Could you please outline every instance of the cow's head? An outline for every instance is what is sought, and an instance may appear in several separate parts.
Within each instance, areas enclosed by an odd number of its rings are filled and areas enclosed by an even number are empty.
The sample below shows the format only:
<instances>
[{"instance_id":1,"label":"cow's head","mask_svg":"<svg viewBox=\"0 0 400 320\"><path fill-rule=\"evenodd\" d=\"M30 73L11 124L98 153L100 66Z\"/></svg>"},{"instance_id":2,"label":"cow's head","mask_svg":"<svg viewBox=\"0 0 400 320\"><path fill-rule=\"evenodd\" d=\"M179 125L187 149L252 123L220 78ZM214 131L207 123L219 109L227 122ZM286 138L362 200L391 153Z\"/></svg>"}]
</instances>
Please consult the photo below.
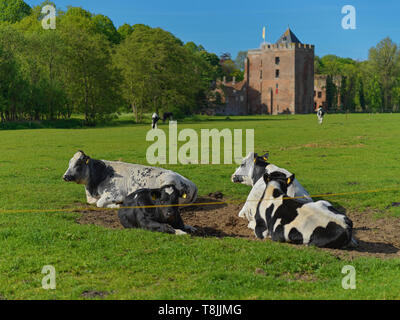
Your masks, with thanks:
<instances>
[{"instance_id":1,"label":"cow's head","mask_svg":"<svg viewBox=\"0 0 400 320\"><path fill-rule=\"evenodd\" d=\"M89 164L92 159L82 151L78 151L72 158L69 162L69 166L62 179L67 182L75 182L79 184L87 184L90 175L89 168Z\"/></svg>"},{"instance_id":2,"label":"cow's head","mask_svg":"<svg viewBox=\"0 0 400 320\"><path fill-rule=\"evenodd\" d=\"M287 189L291 186L295 179L295 175L293 174L289 177L285 176L287 175L281 172L275 171L276 172L269 173L265 173L263 176L264 181L267 186L272 182L275 182L275 187L278 187L283 194L287 194Z\"/></svg>"},{"instance_id":3,"label":"cow's head","mask_svg":"<svg viewBox=\"0 0 400 320\"><path fill-rule=\"evenodd\" d=\"M152 195L151 195L155 205L159 205L164 219L165 221L169 221L174 219L178 213L178 205L180 197L185 197L186 195L179 191L176 187L172 185L168 185L161 188L157 190L152 191Z\"/></svg>"},{"instance_id":4,"label":"cow's head","mask_svg":"<svg viewBox=\"0 0 400 320\"><path fill-rule=\"evenodd\" d=\"M244 158L240 166L231 177L232 182L239 183L247 185L252 186L263 176L266 167L269 163L267 162L269 155L268 153L262 156L258 156L258 154L252 152L245 158Z\"/></svg>"}]
</instances>

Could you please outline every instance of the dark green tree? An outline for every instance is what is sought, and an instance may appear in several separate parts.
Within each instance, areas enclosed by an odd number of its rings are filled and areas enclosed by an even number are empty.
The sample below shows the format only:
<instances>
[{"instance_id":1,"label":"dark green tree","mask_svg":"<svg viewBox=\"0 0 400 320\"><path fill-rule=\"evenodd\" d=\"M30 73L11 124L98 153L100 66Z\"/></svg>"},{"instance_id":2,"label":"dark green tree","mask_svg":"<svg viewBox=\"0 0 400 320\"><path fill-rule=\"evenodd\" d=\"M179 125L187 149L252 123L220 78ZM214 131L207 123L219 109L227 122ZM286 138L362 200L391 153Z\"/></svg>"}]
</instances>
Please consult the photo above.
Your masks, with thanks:
<instances>
[{"instance_id":1,"label":"dark green tree","mask_svg":"<svg viewBox=\"0 0 400 320\"><path fill-rule=\"evenodd\" d=\"M98 32L104 34L109 41L114 44L116 44L120 43L121 39L121 35L120 34L115 27L111 19L106 16L99 14L92 17L92 20L94 23Z\"/></svg>"},{"instance_id":2,"label":"dark green tree","mask_svg":"<svg viewBox=\"0 0 400 320\"><path fill-rule=\"evenodd\" d=\"M13 23L17 22L21 20L25 17L30 15L31 11L31 7L22 0L0 0L0 22L8 22Z\"/></svg>"},{"instance_id":3,"label":"dark green tree","mask_svg":"<svg viewBox=\"0 0 400 320\"><path fill-rule=\"evenodd\" d=\"M393 106L391 96L392 91L395 84L396 75L399 73L400 63L400 55L399 50L396 44L389 38L385 38L375 47L371 48L369 52L369 59L372 69L373 74L378 75L381 85L383 92L383 111L391 111Z\"/></svg>"},{"instance_id":4,"label":"dark green tree","mask_svg":"<svg viewBox=\"0 0 400 320\"><path fill-rule=\"evenodd\" d=\"M121 41L125 40L133 31L133 27L130 25L126 23L119 27L117 31L118 31Z\"/></svg>"},{"instance_id":5,"label":"dark green tree","mask_svg":"<svg viewBox=\"0 0 400 320\"><path fill-rule=\"evenodd\" d=\"M110 43L104 34L98 31L97 24L86 15L82 15L80 10L76 11L73 7L71 12L71 7L67 12L60 20L58 29L65 44L65 48L67 87L68 96L74 105L75 110L84 114L86 123L91 125L95 124L97 120L101 119L112 113L116 112L123 104L120 91L121 78L118 71L114 68L112 64ZM77 12L77 15L71 14Z\"/></svg>"}]
</instances>

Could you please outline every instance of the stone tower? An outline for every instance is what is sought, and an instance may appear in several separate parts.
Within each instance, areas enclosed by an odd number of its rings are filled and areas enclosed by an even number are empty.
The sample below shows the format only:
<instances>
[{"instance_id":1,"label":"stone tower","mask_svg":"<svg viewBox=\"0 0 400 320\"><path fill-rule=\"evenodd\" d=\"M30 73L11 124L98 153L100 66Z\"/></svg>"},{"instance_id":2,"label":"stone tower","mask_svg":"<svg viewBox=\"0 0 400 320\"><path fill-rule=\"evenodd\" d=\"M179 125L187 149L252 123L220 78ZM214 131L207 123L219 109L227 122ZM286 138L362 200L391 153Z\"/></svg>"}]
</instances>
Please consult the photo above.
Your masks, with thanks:
<instances>
[{"instance_id":1,"label":"stone tower","mask_svg":"<svg viewBox=\"0 0 400 320\"><path fill-rule=\"evenodd\" d=\"M245 80L247 84L247 113L252 114L272 114L289 113L293 114L313 112L314 102L314 45L302 44L289 28L275 44L263 44L260 49L253 50L249 50L245 65Z\"/></svg>"}]
</instances>

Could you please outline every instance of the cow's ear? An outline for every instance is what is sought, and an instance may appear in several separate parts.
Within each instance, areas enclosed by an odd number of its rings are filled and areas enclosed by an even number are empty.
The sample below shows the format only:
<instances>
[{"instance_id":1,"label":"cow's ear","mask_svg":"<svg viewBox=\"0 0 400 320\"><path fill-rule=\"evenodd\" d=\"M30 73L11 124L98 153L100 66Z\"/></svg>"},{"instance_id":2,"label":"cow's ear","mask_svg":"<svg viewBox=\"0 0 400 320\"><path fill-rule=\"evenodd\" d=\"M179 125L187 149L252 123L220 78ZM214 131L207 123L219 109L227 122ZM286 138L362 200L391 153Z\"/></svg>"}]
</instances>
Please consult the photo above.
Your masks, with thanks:
<instances>
[{"instance_id":1,"label":"cow's ear","mask_svg":"<svg viewBox=\"0 0 400 320\"><path fill-rule=\"evenodd\" d=\"M91 160L91 158L89 156L85 155L84 156L83 161L84 161L86 165L90 165L89 164Z\"/></svg>"},{"instance_id":2,"label":"cow's ear","mask_svg":"<svg viewBox=\"0 0 400 320\"><path fill-rule=\"evenodd\" d=\"M252 154L254 155L254 162L255 164L258 158L258 154L256 153Z\"/></svg>"},{"instance_id":3,"label":"cow's ear","mask_svg":"<svg viewBox=\"0 0 400 320\"><path fill-rule=\"evenodd\" d=\"M263 159L266 163L268 161L269 157L269 153L268 152L262 156Z\"/></svg>"},{"instance_id":4,"label":"cow's ear","mask_svg":"<svg viewBox=\"0 0 400 320\"><path fill-rule=\"evenodd\" d=\"M293 183L295 179L295 175L294 174L288 178L287 181L287 186L289 186Z\"/></svg>"}]
</instances>

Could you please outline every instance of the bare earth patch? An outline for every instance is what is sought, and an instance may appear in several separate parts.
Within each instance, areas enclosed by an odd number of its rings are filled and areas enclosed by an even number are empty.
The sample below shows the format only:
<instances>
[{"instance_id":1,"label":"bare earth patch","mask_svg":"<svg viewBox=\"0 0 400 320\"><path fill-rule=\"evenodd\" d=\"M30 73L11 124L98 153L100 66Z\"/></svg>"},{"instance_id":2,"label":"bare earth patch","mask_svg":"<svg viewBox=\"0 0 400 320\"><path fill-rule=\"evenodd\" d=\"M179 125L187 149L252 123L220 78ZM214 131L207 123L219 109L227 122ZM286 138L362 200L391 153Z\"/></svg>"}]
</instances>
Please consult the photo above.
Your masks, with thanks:
<instances>
[{"instance_id":1,"label":"bare earth patch","mask_svg":"<svg viewBox=\"0 0 400 320\"><path fill-rule=\"evenodd\" d=\"M108 292L96 291L92 290L94 291L84 291L81 295L82 297L87 298L103 298L110 294Z\"/></svg>"},{"instance_id":2,"label":"bare earth patch","mask_svg":"<svg viewBox=\"0 0 400 320\"><path fill-rule=\"evenodd\" d=\"M354 144L342 143L343 144L335 143L327 143L323 144L315 143L311 143L309 144L301 145L301 146L281 147L280 149L281 151L292 150L296 150L306 148L321 148L325 149L330 148L361 148L365 147L365 144L361 143Z\"/></svg>"},{"instance_id":3,"label":"bare earth patch","mask_svg":"<svg viewBox=\"0 0 400 320\"><path fill-rule=\"evenodd\" d=\"M354 226L354 235L360 244L357 248L353 249L336 250L332 249L322 249L335 255L341 258L351 259L362 256L384 258L400 258L400 219L391 217L387 218L375 219L371 211L364 212L348 212L348 215L353 222ZM197 199L197 203L217 203L212 205L198 205L181 208L181 214L185 224L195 227L197 231L193 236L208 237L232 237L258 241L255 237L253 231L247 228L247 220L238 217L238 213L242 207L244 203L224 203L222 199L216 199L213 193L210 197L205 197ZM85 205L85 211L79 211L83 215L77 219L77 223L82 224L92 224L113 229L123 229L119 221L117 214L117 210L109 210L105 209L99 210Z\"/></svg>"}]
</instances>

